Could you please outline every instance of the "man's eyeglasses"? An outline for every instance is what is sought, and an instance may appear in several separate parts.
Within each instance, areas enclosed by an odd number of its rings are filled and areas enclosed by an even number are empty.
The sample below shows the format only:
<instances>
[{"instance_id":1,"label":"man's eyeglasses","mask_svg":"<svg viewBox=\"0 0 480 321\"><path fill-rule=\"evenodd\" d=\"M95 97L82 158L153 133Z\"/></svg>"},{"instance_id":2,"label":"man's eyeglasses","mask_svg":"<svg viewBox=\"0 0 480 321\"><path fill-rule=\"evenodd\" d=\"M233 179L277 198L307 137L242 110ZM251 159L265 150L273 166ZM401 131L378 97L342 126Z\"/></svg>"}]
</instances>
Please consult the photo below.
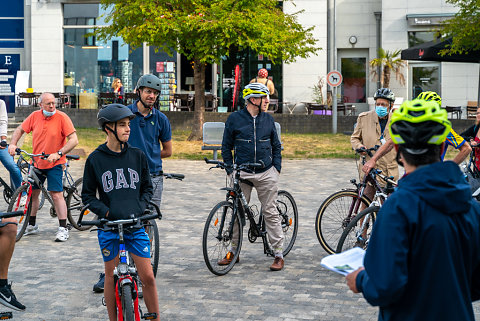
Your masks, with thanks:
<instances>
[{"instance_id":1,"label":"man's eyeglasses","mask_svg":"<svg viewBox=\"0 0 480 321\"><path fill-rule=\"evenodd\" d=\"M47 103L45 102L40 103L43 105L50 106L50 105L53 106L55 105L55 102L51 102Z\"/></svg>"},{"instance_id":2,"label":"man's eyeglasses","mask_svg":"<svg viewBox=\"0 0 480 321\"><path fill-rule=\"evenodd\" d=\"M148 89L144 89L143 91L146 95L150 95L153 94L154 96L158 96L160 94L159 91Z\"/></svg>"}]
</instances>

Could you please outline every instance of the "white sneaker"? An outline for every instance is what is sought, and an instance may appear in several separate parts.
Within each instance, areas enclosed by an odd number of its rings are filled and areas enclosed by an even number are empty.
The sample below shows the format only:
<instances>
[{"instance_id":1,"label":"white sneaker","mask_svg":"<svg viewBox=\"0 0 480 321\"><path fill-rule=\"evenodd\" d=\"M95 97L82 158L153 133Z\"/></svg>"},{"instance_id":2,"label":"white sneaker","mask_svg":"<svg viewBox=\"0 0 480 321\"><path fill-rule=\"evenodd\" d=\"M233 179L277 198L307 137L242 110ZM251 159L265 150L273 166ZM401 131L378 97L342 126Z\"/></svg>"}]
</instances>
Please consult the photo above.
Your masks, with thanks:
<instances>
[{"instance_id":1,"label":"white sneaker","mask_svg":"<svg viewBox=\"0 0 480 321\"><path fill-rule=\"evenodd\" d=\"M62 227L58 227L57 234L56 232L56 237L55 241L58 242L64 242L68 240L69 236L69 232L67 228Z\"/></svg>"},{"instance_id":2,"label":"white sneaker","mask_svg":"<svg viewBox=\"0 0 480 321\"><path fill-rule=\"evenodd\" d=\"M24 235L31 235L38 234L39 232L39 228L37 224L33 226L29 224L25 230Z\"/></svg>"},{"instance_id":3,"label":"white sneaker","mask_svg":"<svg viewBox=\"0 0 480 321\"><path fill-rule=\"evenodd\" d=\"M26 204L27 199L27 195L26 194L22 196L19 204L20 207L24 207Z\"/></svg>"}]
</instances>

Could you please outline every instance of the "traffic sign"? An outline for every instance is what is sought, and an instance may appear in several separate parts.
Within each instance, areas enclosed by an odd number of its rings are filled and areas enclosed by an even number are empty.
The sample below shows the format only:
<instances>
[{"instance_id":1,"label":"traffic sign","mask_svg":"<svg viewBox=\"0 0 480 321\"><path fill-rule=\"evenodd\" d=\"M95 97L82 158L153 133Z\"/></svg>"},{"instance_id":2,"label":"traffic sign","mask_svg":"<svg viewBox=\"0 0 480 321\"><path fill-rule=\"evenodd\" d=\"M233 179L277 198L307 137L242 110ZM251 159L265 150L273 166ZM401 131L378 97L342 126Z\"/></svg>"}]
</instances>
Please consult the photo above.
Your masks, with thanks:
<instances>
[{"instance_id":1,"label":"traffic sign","mask_svg":"<svg viewBox=\"0 0 480 321\"><path fill-rule=\"evenodd\" d=\"M335 70L333 70L327 74L327 82L330 86L335 87L339 86L342 82L343 78L340 72Z\"/></svg>"}]
</instances>

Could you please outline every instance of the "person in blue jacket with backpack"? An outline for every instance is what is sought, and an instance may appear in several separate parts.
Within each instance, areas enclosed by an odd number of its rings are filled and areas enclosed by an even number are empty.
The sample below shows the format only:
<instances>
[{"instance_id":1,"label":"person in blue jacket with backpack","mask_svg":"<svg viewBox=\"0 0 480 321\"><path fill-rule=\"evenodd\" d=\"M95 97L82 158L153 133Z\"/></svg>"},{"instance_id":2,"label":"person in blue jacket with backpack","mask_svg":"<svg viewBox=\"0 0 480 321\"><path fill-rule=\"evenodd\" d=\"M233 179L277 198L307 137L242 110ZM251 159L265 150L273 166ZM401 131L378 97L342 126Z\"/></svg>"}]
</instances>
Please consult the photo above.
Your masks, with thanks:
<instances>
[{"instance_id":1,"label":"person in blue jacket with backpack","mask_svg":"<svg viewBox=\"0 0 480 321\"><path fill-rule=\"evenodd\" d=\"M470 188L457 164L451 161L440 162L445 139L452 125L447 119L447 112L436 103L422 100L406 101L392 116L390 128L391 136L407 175L400 180L397 190L391 195L379 211L364 261L364 267L347 275L346 280L349 287L355 294L360 292L371 305L380 307L378 320L417 320L421 321L436 320L475 320L471 301L480 299L480 205L472 199Z\"/></svg>"}]
</instances>

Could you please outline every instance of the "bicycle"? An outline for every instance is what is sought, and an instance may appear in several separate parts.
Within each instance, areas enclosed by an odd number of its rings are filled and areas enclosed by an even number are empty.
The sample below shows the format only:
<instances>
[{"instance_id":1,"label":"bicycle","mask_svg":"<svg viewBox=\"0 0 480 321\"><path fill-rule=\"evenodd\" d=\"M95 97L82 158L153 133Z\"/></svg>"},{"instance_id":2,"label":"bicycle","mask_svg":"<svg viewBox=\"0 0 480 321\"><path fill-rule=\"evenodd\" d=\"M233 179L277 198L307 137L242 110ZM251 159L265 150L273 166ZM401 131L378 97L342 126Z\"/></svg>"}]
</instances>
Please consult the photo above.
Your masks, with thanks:
<instances>
[{"instance_id":1,"label":"bicycle","mask_svg":"<svg viewBox=\"0 0 480 321\"><path fill-rule=\"evenodd\" d=\"M367 184L371 184L377 192L382 190L376 179L373 171L363 177L362 182L357 183L356 179L351 179L350 183L354 185L355 189L343 189L328 196L322 203L317 212L315 223L315 229L317 237L322 247L328 254L332 254L336 252L336 248L340 237L343 231L355 216L362 210L370 205L371 201L364 193ZM361 155L362 165L366 162L365 152L369 157L373 157L372 151L375 151L380 147L377 145L369 149L361 148L355 150L356 154Z\"/></svg>"},{"instance_id":2,"label":"bicycle","mask_svg":"<svg viewBox=\"0 0 480 321\"><path fill-rule=\"evenodd\" d=\"M20 227L17 232L16 241L18 242L23 235L27 226L31 212L32 201L31 196L34 182L41 190L40 194L44 194L46 199L51 204L50 213L51 217L56 217L56 215L54 203L50 195L47 191L43 183L40 182L39 175L41 175L40 171L33 166L35 162L36 156L45 159L50 155L44 153L38 154L32 154L20 149L16 149L17 154L21 155L22 153L32 158L33 163L29 166L28 173L22 184L14 193L8 207L8 212L16 211L23 206L21 202L22 195L27 195L26 202L23 211L24 215L20 216L19 223ZM71 204L72 200L71 194L79 193L82 182L82 178L80 178L75 181L69 172L69 160L78 160L80 156L74 155L66 155L67 161L64 168L63 182L64 198L66 198L67 213L67 217L70 223L74 222L73 209L80 208L78 203Z\"/></svg>"},{"instance_id":3,"label":"bicycle","mask_svg":"<svg viewBox=\"0 0 480 321\"><path fill-rule=\"evenodd\" d=\"M115 286L115 293L117 308L117 313L118 320L131 321L140 321L141 319L152 320L157 318L157 313L142 313L138 300L139 296L138 287L140 283L139 277L133 260L125 246L124 235L124 231L131 229L139 229L149 224L157 218L161 219L161 214L159 208L154 204L150 202L150 207L145 211L146 215L136 218L124 219L112 221L103 218L99 220L87 221L83 221L83 215L79 215L77 223L80 226L95 226L98 228L91 231L99 229L105 231L118 231L119 237L119 261L117 266L114 270ZM88 205L83 208L88 208Z\"/></svg>"},{"instance_id":4,"label":"bicycle","mask_svg":"<svg viewBox=\"0 0 480 321\"><path fill-rule=\"evenodd\" d=\"M393 181L393 177L387 177L381 173L381 171L376 169L372 169L374 175L379 177L386 182L386 187L377 190L369 207L365 209L355 216L343 231L338 243L336 250L336 254L354 247L360 247L364 249L367 248L377 214L384 203L397 185L397 182Z\"/></svg>"},{"instance_id":5,"label":"bicycle","mask_svg":"<svg viewBox=\"0 0 480 321\"><path fill-rule=\"evenodd\" d=\"M462 167L461 167L465 177L470 185L472 193L472 197L473 197L478 201L480 201L480 169L477 167L475 162L476 158L475 154L477 148L480 148L480 145L471 145L472 149L470 153L469 160L467 164L463 163Z\"/></svg>"},{"instance_id":6,"label":"bicycle","mask_svg":"<svg viewBox=\"0 0 480 321\"><path fill-rule=\"evenodd\" d=\"M10 203L11 198L15 190L12 183L9 184L4 180L0 177L0 183L3 187L3 196L6 202ZM28 169L29 164L23 158L19 158L17 161L17 165L20 169L22 173L22 174L29 170ZM8 148L8 144L4 141L3 141L1 142L0 143L0 147Z\"/></svg>"},{"instance_id":7,"label":"bicycle","mask_svg":"<svg viewBox=\"0 0 480 321\"><path fill-rule=\"evenodd\" d=\"M158 227L155 220L151 220L148 225L145 226L145 230L149 237L151 248L151 262L155 278L157 273L159 261L159 236ZM186 177L182 174L165 173L161 174L167 179L173 179L182 180ZM162 217L161 210L159 212L159 221Z\"/></svg>"},{"instance_id":8,"label":"bicycle","mask_svg":"<svg viewBox=\"0 0 480 321\"><path fill-rule=\"evenodd\" d=\"M251 183L240 178L240 171L251 171L263 168L263 164L256 163L234 164L230 166L221 161L209 160L205 158L206 164L215 164L214 168L233 170L233 187L227 187L220 189L227 191L226 200L219 203L212 209L206 221L203 234L202 245L204 260L209 270L215 275L225 275L233 268L240 253L243 236L243 228L246 224L245 215L249 221L248 240L253 244L260 236L263 242L264 253L270 256L275 256L266 230L266 226L262 209L258 210L256 205L249 206L239 183ZM291 194L283 190L278 190L277 207L280 217L286 246L283 252L283 256L287 255L292 248L296 238L298 226L298 213L295 201ZM227 265L220 265L216 264L225 257L233 260ZM237 248L232 259L230 248L233 244Z\"/></svg>"}]
</instances>

